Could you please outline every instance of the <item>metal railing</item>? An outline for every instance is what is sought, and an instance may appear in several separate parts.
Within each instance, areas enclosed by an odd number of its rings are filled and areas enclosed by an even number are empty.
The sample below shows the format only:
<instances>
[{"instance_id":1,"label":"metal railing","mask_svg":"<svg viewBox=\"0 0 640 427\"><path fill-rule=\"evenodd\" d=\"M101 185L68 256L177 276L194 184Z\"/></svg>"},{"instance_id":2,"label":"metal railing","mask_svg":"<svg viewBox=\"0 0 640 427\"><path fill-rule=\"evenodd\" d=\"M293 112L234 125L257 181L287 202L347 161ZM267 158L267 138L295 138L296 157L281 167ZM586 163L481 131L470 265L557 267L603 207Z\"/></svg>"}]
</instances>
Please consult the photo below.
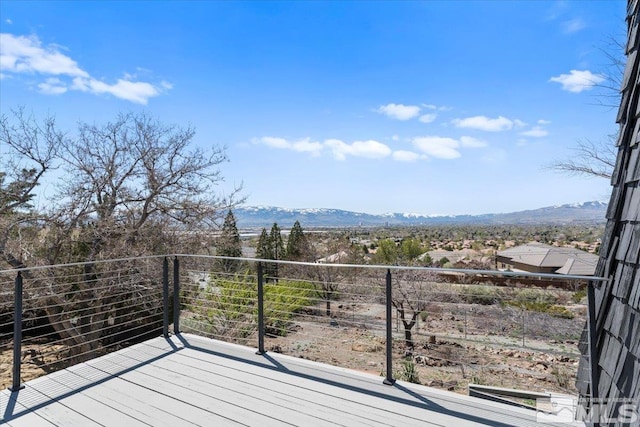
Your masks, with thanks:
<instances>
[{"instance_id":1,"label":"metal railing","mask_svg":"<svg viewBox=\"0 0 640 427\"><path fill-rule=\"evenodd\" d=\"M0 323L0 350L9 352L8 343L13 346L11 390L20 390L23 380L77 363L159 334L187 332L255 347L260 355L270 350L381 374L385 384L393 384L397 378L418 382L422 368L440 368L444 374L427 384L452 388L448 379L460 375L467 382L481 383L494 374L497 365L514 356L513 350L534 361L543 356L555 360L579 358L578 344L590 346L589 335L581 336L588 312L585 303L570 303L575 292L552 286L569 281L589 283L588 290L604 279L582 276L565 276L511 272L339 264L324 264L176 254L164 256L123 259L0 271L0 286L5 297L13 291L13 315ZM576 373L546 372L547 377L555 375L560 388L570 388ZM491 284L493 276L512 278L511 286ZM518 278L526 279L527 287L518 285ZM541 361L551 370L555 363ZM11 327L14 335L8 340Z\"/></svg>"}]
</instances>

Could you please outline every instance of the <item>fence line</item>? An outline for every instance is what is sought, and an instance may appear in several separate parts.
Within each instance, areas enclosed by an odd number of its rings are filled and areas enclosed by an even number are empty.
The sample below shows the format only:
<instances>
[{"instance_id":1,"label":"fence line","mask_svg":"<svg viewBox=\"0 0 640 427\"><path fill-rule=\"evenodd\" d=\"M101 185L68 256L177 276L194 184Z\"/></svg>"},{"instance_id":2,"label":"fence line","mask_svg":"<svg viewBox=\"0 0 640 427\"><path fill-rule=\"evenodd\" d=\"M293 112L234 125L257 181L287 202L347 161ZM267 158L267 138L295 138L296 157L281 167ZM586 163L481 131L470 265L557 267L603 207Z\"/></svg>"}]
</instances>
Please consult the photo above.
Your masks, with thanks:
<instances>
[{"instance_id":1,"label":"fence line","mask_svg":"<svg viewBox=\"0 0 640 427\"><path fill-rule=\"evenodd\" d=\"M342 344L362 347L371 369L379 369L385 384L392 384L398 376L407 375L412 363L436 363L461 369L463 377L492 365L488 358L475 354L472 345L546 353L551 357L578 357L577 349L563 350L539 342L556 337L589 347L589 336L579 336L584 324L527 309L557 305L559 315L574 316L555 299L564 291L537 290L526 296L527 288L497 287L474 284L443 283L437 273L454 273L462 277L501 276L543 281L547 279L588 280L590 289L605 278L533 273L415 267L312 263L182 254L173 254L5 270L0 271L0 278L15 276L14 282L12 391L21 388L21 365L27 351L27 363L33 363L48 372L160 333L166 336L184 331L255 346L259 355L269 351L282 351L286 341L300 347L326 344L331 334L358 334L362 340ZM221 259L242 263L251 271L220 271ZM263 266L270 264L281 264L277 277L266 275ZM431 323L451 330L429 330ZM9 279L0 281L4 288L12 285ZM12 323L4 321L0 328L7 328ZM44 341L47 347L33 349ZM162 269L155 262L162 260Z\"/></svg>"}]
</instances>

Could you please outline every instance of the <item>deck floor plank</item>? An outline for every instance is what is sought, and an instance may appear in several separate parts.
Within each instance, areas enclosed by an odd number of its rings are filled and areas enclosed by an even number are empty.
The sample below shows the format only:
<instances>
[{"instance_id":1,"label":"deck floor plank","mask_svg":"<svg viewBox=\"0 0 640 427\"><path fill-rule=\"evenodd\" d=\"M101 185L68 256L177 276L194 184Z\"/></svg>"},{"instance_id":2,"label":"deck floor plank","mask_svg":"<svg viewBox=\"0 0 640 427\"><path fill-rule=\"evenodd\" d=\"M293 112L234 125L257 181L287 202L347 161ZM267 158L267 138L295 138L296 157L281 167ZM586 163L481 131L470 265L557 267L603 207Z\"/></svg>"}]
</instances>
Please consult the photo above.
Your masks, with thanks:
<instances>
[{"instance_id":1,"label":"deck floor plank","mask_svg":"<svg viewBox=\"0 0 640 427\"><path fill-rule=\"evenodd\" d=\"M382 413L382 417L374 417L361 411L350 411L354 405L339 398L331 396L331 401L325 396L319 396L320 393L305 390L300 384L296 385L290 384L283 381L270 381L265 377L260 377L262 386L251 385L250 381L258 376L256 372L231 371L214 364L204 364L192 358L186 351L177 353L176 358L162 360L144 368L154 369L167 374L176 381L188 379L188 387L201 390L202 393L213 396L220 395L236 395L242 401L248 402L244 407L252 407L256 404L267 405L280 416L285 412L291 412L291 421L304 422L305 415L310 415L308 423L317 423L319 419L337 426L379 425L381 423L390 423L395 420L390 418L387 412L374 407L367 408L368 411L378 411ZM229 376L230 372L236 378Z\"/></svg>"},{"instance_id":2,"label":"deck floor plank","mask_svg":"<svg viewBox=\"0 0 640 427\"><path fill-rule=\"evenodd\" d=\"M401 382L393 386L382 385L382 377L335 367L279 354L256 355L254 349L186 334L167 338L159 337L71 367L26 383L24 389L13 394L6 390L0 392L0 417L9 427L72 426L221 426L234 425L265 426L451 426L462 427L482 425L503 427L512 426L537 426L534 412L443 391Z\"/></svg>"}]
</instances>

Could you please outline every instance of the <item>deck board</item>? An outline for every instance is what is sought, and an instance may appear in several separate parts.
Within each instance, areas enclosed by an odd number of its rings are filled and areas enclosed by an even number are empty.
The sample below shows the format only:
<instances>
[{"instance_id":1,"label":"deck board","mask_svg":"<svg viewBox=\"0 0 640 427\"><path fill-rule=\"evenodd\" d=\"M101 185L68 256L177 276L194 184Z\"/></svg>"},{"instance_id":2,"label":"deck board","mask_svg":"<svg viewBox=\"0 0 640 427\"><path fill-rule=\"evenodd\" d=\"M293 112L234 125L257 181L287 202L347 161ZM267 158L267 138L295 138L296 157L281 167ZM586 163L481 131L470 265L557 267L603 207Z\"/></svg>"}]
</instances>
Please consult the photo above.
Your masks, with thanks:
<instances>
[{"instance_id":1,"label":"deck board","mask_svg":"<svg viewBox=\"0 0 640 427\"><path fill-rule=\"evenodd\" d=\"M310 426L467 426L488 425L501 427L512 426L537 426L534 412L421 386L400 382L393 386L382 385L382 377L277 354L256 355L253 349L186 334L167 339L159 337L25 383L25 388L15 393L5 390L0 393L0 417L9 427L54 426L185 426L189 425Z\"/></svg>"}]
</instances>

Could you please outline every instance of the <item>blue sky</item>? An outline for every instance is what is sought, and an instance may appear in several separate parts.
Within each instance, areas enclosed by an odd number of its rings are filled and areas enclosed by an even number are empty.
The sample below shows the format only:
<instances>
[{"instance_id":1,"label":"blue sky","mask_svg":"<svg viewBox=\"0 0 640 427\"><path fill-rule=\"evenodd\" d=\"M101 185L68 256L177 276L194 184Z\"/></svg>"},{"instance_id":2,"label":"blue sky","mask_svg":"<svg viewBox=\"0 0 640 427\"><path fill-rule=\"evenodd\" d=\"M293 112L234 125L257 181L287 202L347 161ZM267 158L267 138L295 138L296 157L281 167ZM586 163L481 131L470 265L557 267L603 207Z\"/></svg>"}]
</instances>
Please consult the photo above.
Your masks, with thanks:
<instances>
[{"instance_id":1,"label":"blue sky","mask_svg":"<svg viewBox=\"0 0 640 427\"><path fill-rule=\"evenodd\" d=\"M624 41L626 2L619 0L595 1L485 1L302 2L40 1L0 1L0 108L3 113L22 105L41 117L51 112L61 126L72 131L78 120L102 123L122 112L147 111L167 123L196 126L195 144L205 147L212 144L226 145L230 161L222 167L226 180L222 192L242 182L248 205L343 209L373 213L472 214L515 211L565 203L610 199L610 186L607 180L565 176L546 169L551 161L568 158L578 140L600 141L616 131L615 110L598 105L600 89L594 86L610 72L604 53L611 38Z\"/></svg>"}]
</instances>

